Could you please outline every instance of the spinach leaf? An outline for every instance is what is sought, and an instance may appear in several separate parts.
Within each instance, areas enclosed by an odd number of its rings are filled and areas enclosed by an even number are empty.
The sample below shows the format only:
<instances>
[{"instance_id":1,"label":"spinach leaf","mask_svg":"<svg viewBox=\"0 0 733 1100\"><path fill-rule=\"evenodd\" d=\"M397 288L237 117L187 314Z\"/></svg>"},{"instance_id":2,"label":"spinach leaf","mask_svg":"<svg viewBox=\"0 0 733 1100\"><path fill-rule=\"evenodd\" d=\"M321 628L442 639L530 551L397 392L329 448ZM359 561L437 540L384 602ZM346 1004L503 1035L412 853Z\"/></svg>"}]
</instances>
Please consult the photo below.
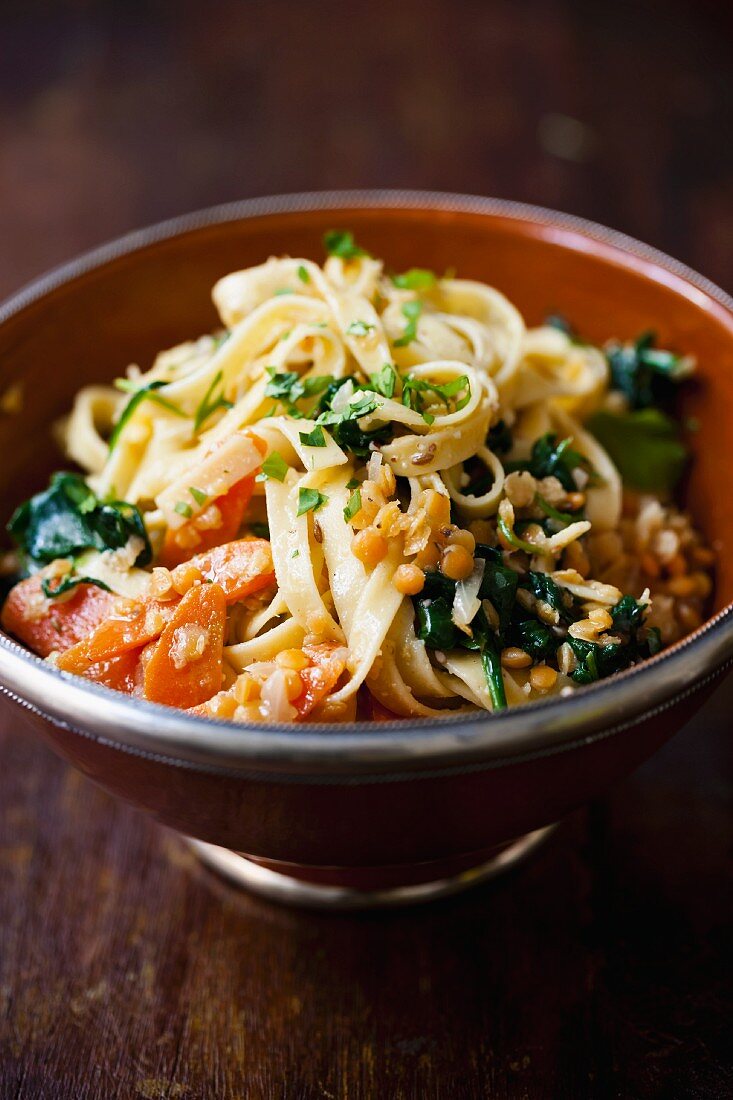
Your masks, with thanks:
<instances>
[{"instance_id":1,"label":"spinach leaf","mask_svg":"<svg viewBox=\"0 0 733 1100\"><path fill-rule=\"evenodd\" d=\"M626 484L643 492L668 494L673 491L684 471L687 459L687 449L680 440L676 423L657 408L646 408L624 413L615 413L600 409L585 424L609 454Z\"/></svg>"},{"instance_id":2,"label":"spinach leaf","mask_svg":"<svg viewBox=\"0 0 733 1100\"><path fill-rule=\"evenodd\" d=\"M487 436L486 443L487 448L499 456L508 453L511 449L513 445L513 441L512 434L510 429L503 419L497 422L489 431Z\"/></svg>"},{"instance_id":3,"label":"spinach leaf","mask_svg":"<svg viewBox=\"0 0 733 1100\"><path fill-rule=\"evenodd\" d=\"M233 406L232 402L225 399L224 395L223 371L219 370L212 381L194 414L194 430L197 434L205 422L219 409L230 410Z\"/></svg>"},{"instance_id":4,"label":"spinach leaf","mask_svg":"<svg viewBox=\"0 0 733 1100\"><path fill-rule=\"evenodd\" d=\"M475 557L484 559L486 563L484 573L479 591L479 598L490 600L499 617L499 636L502 638L509 626L515 602L519 578L517 572L502 564L500 554L495 550L483 544L476 544Z\"/></svg>"},{"instance_id":5,"label":"spinach leaf","mask_svg":"<svg viewBox=\"0 0 733 1100\"><path fill-rule=\"evenodd\" d=\"M84 549L108 550L122 548L133 535L141 538L144 545L134 564L141 566L147 565L152 559L150 543L141 514L135 506L123 501L100 501L81 477L75 474L62 472L53 475L48 488L25 502L15 511L8 525L9 533L34 563L47 563L57 558L73 557Z\"/></svg>"},{"instance_id":6,"label":"spinach leaf","mask_svg":"<svg viewBox=\"0 0 733 1100\"><path fill-rule=\"evenodd\" d=\"M159 379L137 389L131 380L125 379L117 379L116 386L126 392L132 392L132 396L121 413L113 429L108 442L110 451L114 449L124 428L140 403L144 400L150 400L178 416L185 418L186 414L177 406L156 392L167 384Z\"/></svg>"},{"instance_id":7,"label":"spinach leaf","mask_svg":"<svg viewBox=\"0 0 733 1100\"><path fill-rule=\"evenodd\" d=\"M487 685L494 709L501 709L507 706L501 666L499 645L482 608L475 616L471 625L472 635L467 635L456 627L451 619L456 583L436 571L426 572L423 592L413 600L416 611L416 635L430 648L448 651L458 648L464 648L479 652Z\"/></svg>"},{"instance_id":8,"label":"spinach leaf","mask_svg":"<svg viewBox=\"0 0 733 1100\"><path fill-rule=\"evenodd\" d=\"M571 492L578 489L571 472L575 469L582 468L591 473L587 459L572 448L570 438L559 440L555 433L546 433L534 442L529 460L509 462L505 464L506 471L527 470L538 480L550 476L556 477L566 491Z\"/></svg>"},{"instance_id":9,"label":"spinach leaf","mask_svg":"<svg viewBox=\"0 0 733 1100\"><path fill-rule=\"evenodd\" d=\"M567 590L562 588L547 574L530 570L521 579L520 586L533 594L537 600L547 604L553 609L557 611L561 622L567 625L575 621L578 617L571 593Z\"/></svg>"},{"instance_id":10,"label":"spinach leaf","mask_svg":"<svg viewBox=\"0 0 733 1100\"><path fill-rule=\"evenodd\" d=\"M632 647L617 644L603 645L570 637L566 638L575 656L577 664L570 677L578 683L587 684L611 675L629 666L633 661L635 656Z\"/></svg>"},{"instance_id":11,"label":"spinach leaf","mask_svg":"<svg viewBox=\"0 0 733 1100\"><path fill-rule=\"evenodd\" d=\"M58 581L58 583L54 583L48 578L43 579L41 585L43 595L47 598L54 598L68 592L81 584L87 584L92 585L109 592L111 590L107 584L100 580L86 576L79 576L69 573Z\"/></svg>"},{"instance_id":12,"label":"spinach leaf","mask_svg":"<svg viewBox=\"0 0 733 1100\"><path fill-rule=\"evenodd\" d=\"M626 344L614 342L606 346L606 353L611 375L611 387L623 393L632 409L644 409L664 402L669 396L671 382L677 381L687 373L688 360L671 352L654 347L656 336L655 332L649 331L640 335L634 343Z\"/></svg>"},{"instance_id":13,"label":"spinach leaf","mask_svg":"<svg viewBox=\"0 0 733 1100\"><path fill-rule=\"evenodd\" d=\"M629 634L634 634L642 627L646 610L645 605L640 604L631 595L625 595L610 610L615 630Z\"/></svg>"},{"instance_id":14,"label":"spinach leaf","mask_svg":"<svg viewBox=\"0 0 733 1100\"><path fill-rule=\"evenodd\" d=\"M417 637L424 642L428 648L450 651L458 646L458 632L452 620L452 603L447 602L445 598L441 596L436 599L419 599L416 604L417 623L416 627Z\"/></svg>"},{"instance_id":15,"label":"spinach leaf","mask_svg":"<svg viewBox=\"0 0 733 1100\"><path fill-rule=\"evenodd\" d=\"M513 622L510 633L511 644L524 650L531 655L534 661L541 661L555 654L559 643L547 625L534 619L523 619Z\"/></svg>"},{"instance_id":16,"label":"spinach leaf","mask_svg":"<svg viewBox=\"0 0 733 1100\"><path fill-rule=\"evenodd\" d=\"M553 313L546 317L544 321L544 325L555 329L565 334L574 345L584 346L585 342L579 336L577 331L571 323L564 315L557 313Z\"/></svg>"}]
</instances>

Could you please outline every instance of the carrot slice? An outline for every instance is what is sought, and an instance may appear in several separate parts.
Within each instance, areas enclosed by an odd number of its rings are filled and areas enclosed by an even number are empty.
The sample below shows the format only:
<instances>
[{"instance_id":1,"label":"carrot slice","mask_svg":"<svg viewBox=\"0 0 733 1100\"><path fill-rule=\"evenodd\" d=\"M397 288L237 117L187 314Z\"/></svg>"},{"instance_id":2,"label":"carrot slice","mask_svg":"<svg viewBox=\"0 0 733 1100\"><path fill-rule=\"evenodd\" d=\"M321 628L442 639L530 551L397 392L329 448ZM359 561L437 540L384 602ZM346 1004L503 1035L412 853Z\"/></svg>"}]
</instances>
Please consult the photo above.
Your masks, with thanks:
<instances>
[{"instance_id":1,"label":"carrot slice","mask_svg":"<svg viewBox=\"0 0 733 1100\"><path fill-rule=\"evenodd\" d=\"M164 628L174 615L178 606L178 601L165 602L152 600L131 602L129 613L112 614L97 626L95 630L61 655L57 666L64 671L85 674L91 665L108 661L134 649L138 649L160 636Z\"/></svg>"},{"instance_id":2,"label":"carrot slice","mask_svg":"<svg viewBox=\"0 0 733 1100\"><path fill-rule=\"evenodd\" d=\"M371 720L378 722L391 721L398 720L401 716L391 711L372 696L369 700L369 705L371 709Z\"/></svg>"},{"instance_id":3,"label":"carrot slice","mask_svg":"<svg viewBox=\"0 0 733 1100\"><path fill-rule=\"evenodd\" d=\"M15 636L41 657L46 657L53 651L68 650L95 629L109 614L115 598L112 594L94 585L79 584L67 598L47 599L42 595L42 577L37 574L20 582L11 589L3 607L0 620L4 629Z\"/></svg>"},{"instance_id":4,"label":"carrot slice","mask_svg":"<svg viewBox=\"0 0 733 1100\"><path fill-rule=\"evenodd\" d=\"M114 690L128 694L133 694L137 683L140 664L140 650L132 650L110 660L91 665L84 673L84 677Z\"/></svg>"},{"instance_id":5,"label":"carrot slice","mask_svg":"<svg viewBox=\"0 0 733 1100\"><path fill-rule=\"evenodd\" d=\"M216 545L230 542L237 535L254 489L254 476L243 478L229 489L226 493L212 501L212 507L216 507L221 517L221 523L215 528L202 528L198 525L201 517L196 517L175 530L169 529L166 534L160 557L160 564L170 569L188 560L196 553L208 550Z\"/></svg>"},{"instance_id":6,"label":"carrot slice","mask_svg":"<svg viewBox=\"0 0 733 1100\"><path fill-rule=\"evenodd\" d=\"M169 601L145 600L131 602L129 612L110 615L111 604L104 609L108 617L63 653L57 665L62 670L79 674L85 673L91 665L107 661L133 649L138 649L159 637L168 623L176 616L182 601L175 599ZM195 556L189 563L198 569L204 579L222 588L227 603L235 602L262 589L274 581L274 571L269 541L260 539L243 539L213 548L208 553Z\"/></svg>"},{"instance_id":7,"label":"carrot slice","mask_svg":"<svg viewBox=\"0 0 733 1100\"><path fill-rule=\"evenodd\" d=\"M291 703L297 710L300 718L305 717L332 691L346 667L346 651L343 647L328 643L303 647L303 651L314 663L310 666L298 672L303 684L303 692Z\"/></svg>"},{"instance_id":8,"label":"carrot slice","mask_svg":"<svg viewBox=\"0 0 733 1100\"><path fill-rule=\"evenodd\" d=\"M273 583L275 579L270 543L265 539L249 538L227 543L213 548L206 553L194 556L190 563L198 568L205 579L222 587L227 603L235 602L257 592Z\"/></svg>"},{"instance_id":9,"label":"carrot slice","mask_svg":"<svg viewBox=\"0 0 733 1100\"><path fill-rule=\"evenodd\" d=\"M178 604L174 615L163 631L145 667L144 674L144 694L146 699L181 708L193 707L207 700L221 689L223 670L223 647L226 613L226 601L222 587L214 583L195 586L190 589Z\"/></svg>"}]
</instances>

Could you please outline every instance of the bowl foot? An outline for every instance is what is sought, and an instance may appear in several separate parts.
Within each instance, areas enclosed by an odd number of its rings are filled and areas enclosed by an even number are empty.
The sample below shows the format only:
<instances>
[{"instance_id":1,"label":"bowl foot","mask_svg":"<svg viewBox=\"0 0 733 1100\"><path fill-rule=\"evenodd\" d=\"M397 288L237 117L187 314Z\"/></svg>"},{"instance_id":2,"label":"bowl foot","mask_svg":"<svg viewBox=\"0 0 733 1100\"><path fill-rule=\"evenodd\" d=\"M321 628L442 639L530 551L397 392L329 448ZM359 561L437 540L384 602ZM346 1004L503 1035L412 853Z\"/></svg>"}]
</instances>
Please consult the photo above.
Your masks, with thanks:
<instances>
[{"instance_id":1,"label":"bowl foot","mask_svg":"<svg viewBox=\"0 0 733 1100\"><path fill-rule=\"evenodd\" d=\"M225 877L237 886L281 904L324 910L353 910L401 906L425 902L454 894L489 880L513 867L536 849L554 829L556 825L550 825L527 834L495 850L490 857L472 866L422 881L414 881L416 868L407 868L408 883L395 884L395 868L387 868L389 885L378 885L373 876L369 887L339 883L338 878L354 879L355 869L322 868L294 867L288 864L279 865L288 868L289 873L273 869L277 864L264 865L260 862L225 848L193 838L186 839L204 864Z\"/></svg>"}]
</instances>

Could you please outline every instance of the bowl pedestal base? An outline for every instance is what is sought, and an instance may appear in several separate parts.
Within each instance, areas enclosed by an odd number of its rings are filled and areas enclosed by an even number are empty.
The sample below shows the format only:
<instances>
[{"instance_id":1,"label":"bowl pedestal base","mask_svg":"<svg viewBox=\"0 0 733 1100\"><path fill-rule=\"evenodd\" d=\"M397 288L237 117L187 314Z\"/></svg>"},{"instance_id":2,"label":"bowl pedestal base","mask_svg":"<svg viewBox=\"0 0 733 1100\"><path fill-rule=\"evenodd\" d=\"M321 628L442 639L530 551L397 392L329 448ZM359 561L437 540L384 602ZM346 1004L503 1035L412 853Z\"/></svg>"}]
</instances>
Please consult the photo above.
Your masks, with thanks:
<instances>
[{"instance_id":1,"label":"bowl pedestal base","mask_svg":"<svg viewBox=\"0 0 733 1100\"><path fill-rule=\"evenodd\" d=\"M281 904L324 910L355 910L409 905L449 896L489 880L510 869L537 849L556 826L550 825L499 846L479 862L466 866L466 857L404 867L363 868L310 867L248 857L219 846L193 838L186 838L202 862L237 886Z\"/></svg>"}]
</instances>

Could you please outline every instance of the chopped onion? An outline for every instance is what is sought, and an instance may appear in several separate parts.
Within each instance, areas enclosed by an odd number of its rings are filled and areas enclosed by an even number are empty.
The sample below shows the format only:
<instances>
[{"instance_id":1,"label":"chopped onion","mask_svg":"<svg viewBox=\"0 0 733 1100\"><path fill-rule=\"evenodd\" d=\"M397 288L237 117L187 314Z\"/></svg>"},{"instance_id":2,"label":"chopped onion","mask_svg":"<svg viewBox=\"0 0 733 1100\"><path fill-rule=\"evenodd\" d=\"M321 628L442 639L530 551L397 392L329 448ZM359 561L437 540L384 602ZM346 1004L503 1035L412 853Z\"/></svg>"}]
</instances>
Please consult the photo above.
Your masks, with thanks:
<instances>
[{"instance_id":1,"label":"chopped onion","mask_svg":"<svg viewBox=\"0 0 733 1100\"><path fill-rule=\"evenodd\" d=\"M288 698L286 676L284 670L277 668L261 686L261 698L267 709L269 719L273 721L286 722L292 721L297 715L297 711L291 704Z\"/></svg>"},{"instance_id":2,"label":"chopped onion","mask_svg":"<svg viewBox=\"0 0 733 1100\"><path fill-rule=\"evenodd\" d=\"M452 613L452 620L457 627L464 628L468 626L480 609L481 603L478 597L478 593L482 582L485 569L485 559L477 558L474 563L474 567L470 576L456 585L456 589Z\"/></svg>"},{"instance_id":3,"label":"chopped onion","mask_svg":"<svg viewBox=\"0 0 733 1100\"><path fill-rule=\"evenodd\" d=\"M367 464L367 478L372 481L376 481L379 476L379 472L382 462L382 457L381 453L374 451L370 457Z\"/></svg>"}]
</instances>

